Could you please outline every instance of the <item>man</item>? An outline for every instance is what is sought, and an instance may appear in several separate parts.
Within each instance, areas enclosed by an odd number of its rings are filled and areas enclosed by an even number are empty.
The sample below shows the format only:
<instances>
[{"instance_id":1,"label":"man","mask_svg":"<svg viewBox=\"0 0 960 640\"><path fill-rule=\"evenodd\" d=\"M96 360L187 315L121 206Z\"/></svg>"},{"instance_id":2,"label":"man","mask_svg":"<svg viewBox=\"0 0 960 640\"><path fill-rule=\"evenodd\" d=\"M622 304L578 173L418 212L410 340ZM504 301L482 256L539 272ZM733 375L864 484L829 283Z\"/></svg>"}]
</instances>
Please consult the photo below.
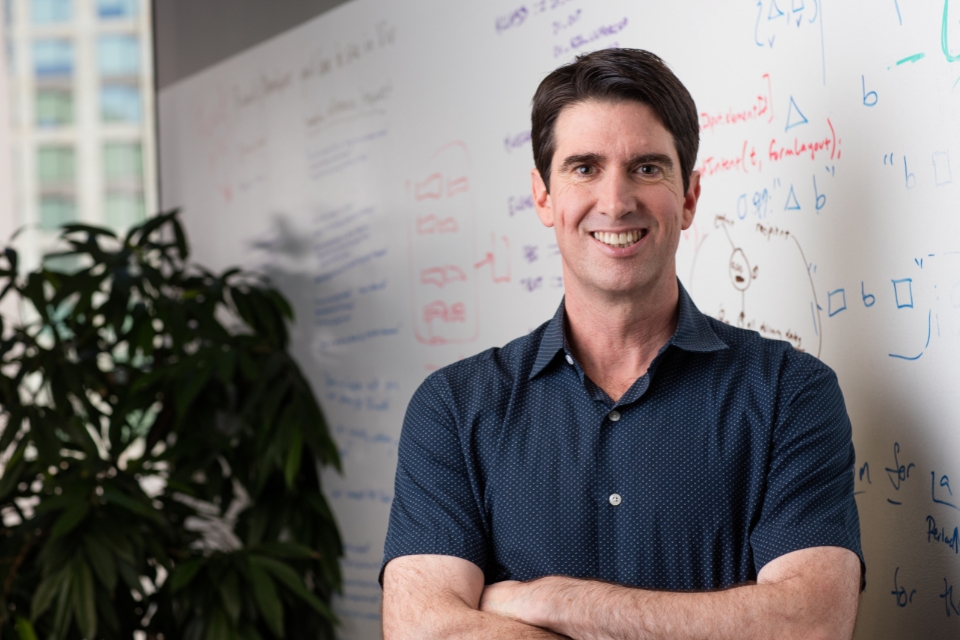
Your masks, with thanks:
<instances>
[{"instance_id":1,"label":"man","mask_svg":"<svg viewBox=\"0 0 960 640\"><path fill-rule=\"evenodd\" d=\"M437 638L851 638L862 575L858 516L852 494L854 457L849 422L834 373L813 357L702 315L676 279L675 256L681 231L691 225L700 193L700 175L693 170L698 144L697 109L685 88L656 55L636 50L607 50L589 54L547 76L534 95L532 188L538 217L555 231L563 266L565 297L554 318L529 335L440 370L426 380L410 402L401 437L396 487L382 570L384 635L387 640Z\"/></svg>"}]
</instances>

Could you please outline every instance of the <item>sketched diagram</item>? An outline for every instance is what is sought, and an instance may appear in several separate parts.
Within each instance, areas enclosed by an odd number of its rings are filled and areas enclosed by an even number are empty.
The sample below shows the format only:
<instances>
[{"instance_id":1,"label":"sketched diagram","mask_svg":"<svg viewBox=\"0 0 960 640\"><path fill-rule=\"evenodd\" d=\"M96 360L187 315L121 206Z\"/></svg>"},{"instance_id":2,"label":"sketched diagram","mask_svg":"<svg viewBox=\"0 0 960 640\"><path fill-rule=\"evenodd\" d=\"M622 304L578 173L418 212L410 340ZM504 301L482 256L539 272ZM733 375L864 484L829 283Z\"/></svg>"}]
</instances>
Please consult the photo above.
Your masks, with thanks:
<instances>
[{"instance_id":1,"label":"sketched diagram","mask_svg":"<svg viewBox=\"0 0 960 640\"><path fill-rule=\"evenodd\" d=\"M470 159L467 147L461 142L451 142L439 148L407 183L408 194L412 201L412 216L409 222L409 262L415 337L419 342L430 345L458 344L476 340L479 334L477 300L474 266L475 247L473 205L470 178Z\"/></svg>"},{"instance_id":2,"label":"sketched diagram","mask_svg":"<svg viewBox=\"0 0 960 640\"><path fill-rule=\"evenodd\" d=\"M790 231L770 225L735 221L724 215L717 215L710 231L703 236L695 251L690 276L690 293L701 310L729 324L756 331L765 337L789 341L796 348L819 357L822 344L821 310L813 284L809 266L799 242Z\"/></svg>"},{"instance_id":3,"label":"sketched diagram","mask_svg":"<svg viewBox=\"0 0 960 640\"><path fill-rule=\"evenodd\" d=\"M215 86L200 95L192 106L192 115L195 140L199 141L202 149L202 161L201 169L205 183L213 186L223 203L231 204L235 198L233 182L234 164L232 143L234 132L229 97L225 89L219 86Z\"/></svg>"},{"instance_id":4,"label":"sketched diagram","mask_svg":"<svg viewBox=\"0 0 960 640\"><path fill-rule=\"evenodd\" d=\"M266 104L254 92L230 94L223 85L215 85L200 94L192 106L192 116L196 142L201 145L204 163L201 168L204 183L213 187L217 193L218 201L228 205L247 201L252 194L263 196L262 189L267 183L270 176L268 118Z\"/></svg>"}]
</instances>

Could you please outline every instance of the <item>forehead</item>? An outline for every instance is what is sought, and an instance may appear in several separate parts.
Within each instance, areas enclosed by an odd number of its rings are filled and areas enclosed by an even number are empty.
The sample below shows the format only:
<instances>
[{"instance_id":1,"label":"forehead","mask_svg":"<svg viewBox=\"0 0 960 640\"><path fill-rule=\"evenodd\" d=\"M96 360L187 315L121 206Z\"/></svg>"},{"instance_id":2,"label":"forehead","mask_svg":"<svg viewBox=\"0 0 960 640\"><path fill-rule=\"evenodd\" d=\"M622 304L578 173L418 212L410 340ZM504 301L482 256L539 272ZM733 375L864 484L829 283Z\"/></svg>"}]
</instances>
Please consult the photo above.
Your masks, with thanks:
<instances>
[{"instance_id":1,"label":"forehead","mask_svg":"<svg viewBox=\"0 0 960 640\"><path fill-rule=\"evenodd\" d=\"M591 153L614 154L620 151L631 154L657 152L676 158L676 151L673 137L652 108L643 103L635 101L603 101L591 99L566 106L561 111L556 121L554 133L555 153Z\"/></svg>"}]
</instances>

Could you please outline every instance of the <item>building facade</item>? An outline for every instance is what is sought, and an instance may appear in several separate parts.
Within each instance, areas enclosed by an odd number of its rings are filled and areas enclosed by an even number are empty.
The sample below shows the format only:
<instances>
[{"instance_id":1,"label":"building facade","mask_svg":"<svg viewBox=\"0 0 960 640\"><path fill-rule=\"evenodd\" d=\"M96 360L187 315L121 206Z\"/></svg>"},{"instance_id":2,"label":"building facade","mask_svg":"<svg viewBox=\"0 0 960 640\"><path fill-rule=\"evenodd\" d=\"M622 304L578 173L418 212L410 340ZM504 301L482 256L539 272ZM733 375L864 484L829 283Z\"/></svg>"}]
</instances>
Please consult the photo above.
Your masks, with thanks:
<instances>
[{"instance_id":1,"label":"building facade","mask_svg":"<svg viewBox=\"0 0 960 640\"><path fill-rule=\"evenodd\" d=\"M37 265L44 253L54 249L58 226L69 221L108 227L121 232L156 210L158 201L155 158L154 87L149 0L4 0L5 37L12 159L12 212L16 226L25 229L17 243L27 268Z\"/></svg>"}]
</instances>

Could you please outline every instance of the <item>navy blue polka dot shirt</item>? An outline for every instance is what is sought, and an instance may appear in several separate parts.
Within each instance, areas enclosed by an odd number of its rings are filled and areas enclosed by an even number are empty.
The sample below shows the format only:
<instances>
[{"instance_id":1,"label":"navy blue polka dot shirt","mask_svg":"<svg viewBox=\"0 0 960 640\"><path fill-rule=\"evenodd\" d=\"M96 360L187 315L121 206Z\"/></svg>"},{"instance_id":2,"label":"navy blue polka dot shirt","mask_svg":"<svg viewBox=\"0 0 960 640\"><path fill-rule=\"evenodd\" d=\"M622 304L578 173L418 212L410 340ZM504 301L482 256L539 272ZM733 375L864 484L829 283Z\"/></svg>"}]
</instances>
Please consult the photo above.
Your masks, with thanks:
<instances>
[{"instance_id":1,"label":"navy blue polka dot shirt","mask_svg":"<svg viewBox=\"0 0 960 640\"><path fill-rule=\"evenodd\" d=\"M566 345L562 302L554 318L528 335L439 370L427 378L410 401L401 434L395 488L383 563L406 554L443 554L467 559L482 569L487 583L557 575L601 579L630 586L675 590L718 588L754 580L762 566L787 552L817 546L842 546L862 556L857 508L853 497L854 459L850 424L835 374L816 358L793 349L788 343L761 338L757 333L728 326L699 312L681 285L678 329L644 375L615 403L588 379Z\"/></svg>"}]
</instances>

